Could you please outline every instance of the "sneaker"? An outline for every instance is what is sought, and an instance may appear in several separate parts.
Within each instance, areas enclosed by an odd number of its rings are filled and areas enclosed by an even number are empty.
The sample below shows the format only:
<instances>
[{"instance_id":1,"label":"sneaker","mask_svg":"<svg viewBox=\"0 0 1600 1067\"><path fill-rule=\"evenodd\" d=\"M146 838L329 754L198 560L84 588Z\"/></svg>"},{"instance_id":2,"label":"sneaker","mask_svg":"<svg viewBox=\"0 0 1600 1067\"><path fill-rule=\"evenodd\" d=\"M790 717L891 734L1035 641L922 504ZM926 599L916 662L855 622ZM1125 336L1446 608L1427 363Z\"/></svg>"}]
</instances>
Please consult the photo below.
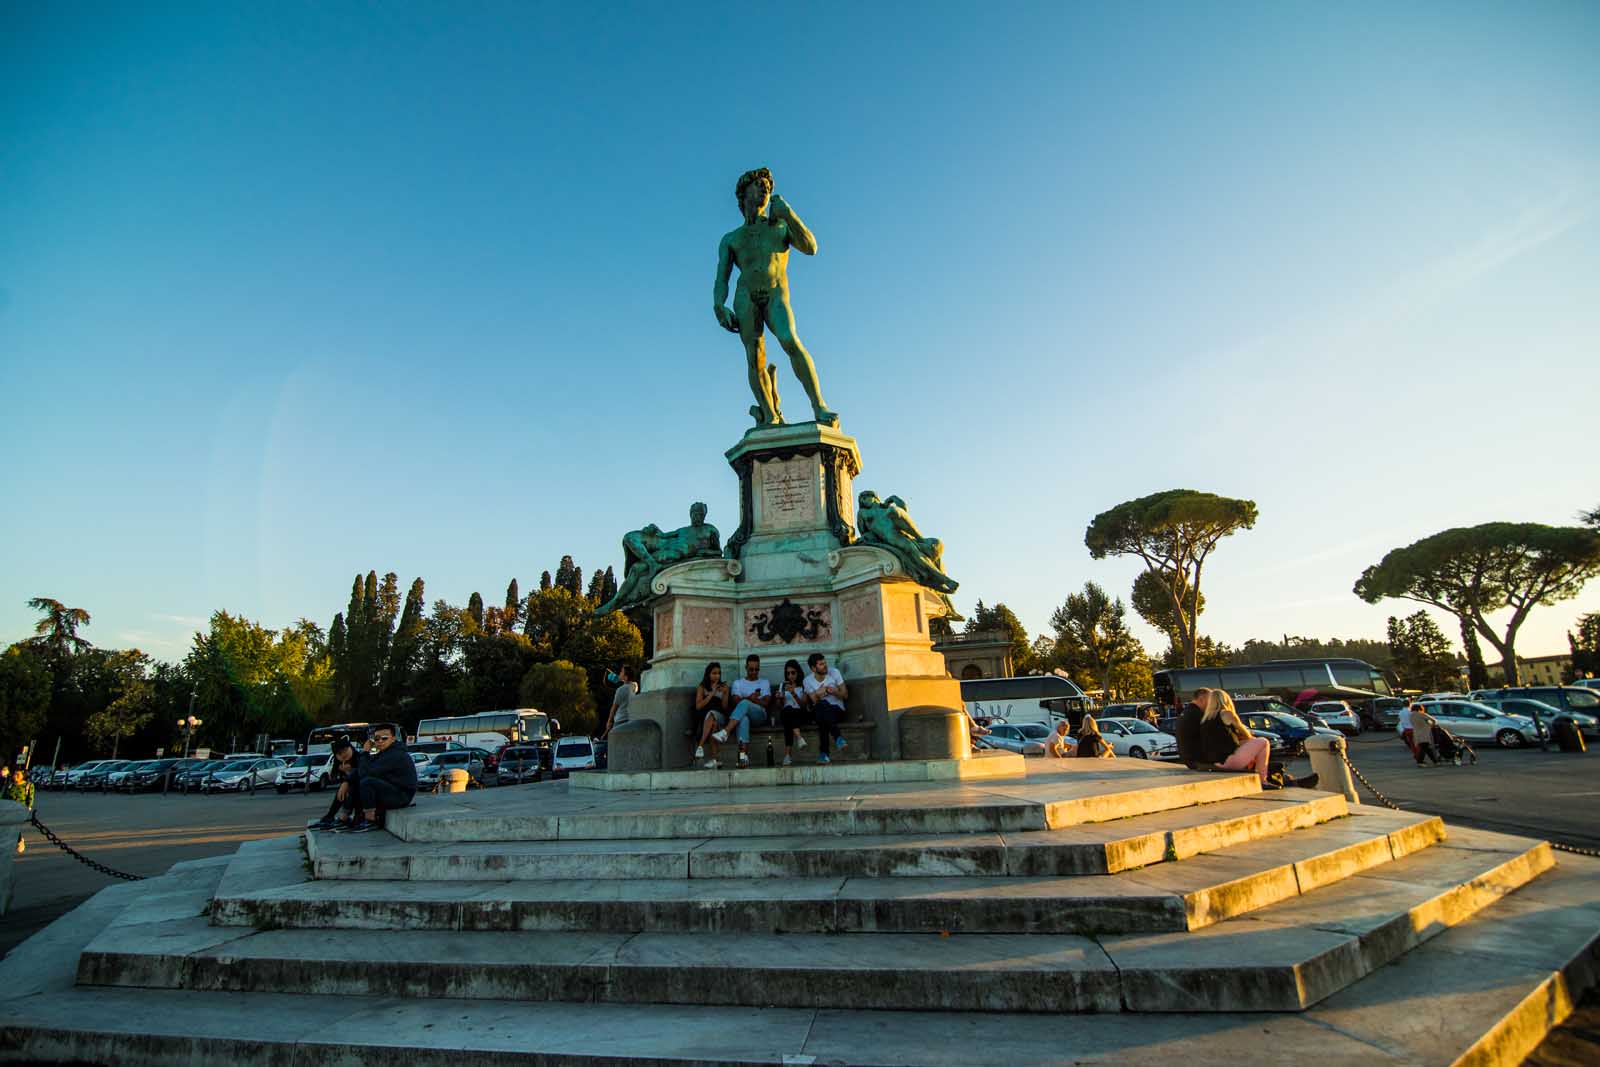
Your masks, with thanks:
<instances>
[{"instance_id":1,"label":"sneaker","mask_svg":"<svg viewBox=\"0 0 1600 1067\"><path fill-rule=\"evenodd\" d=\"M750 759L747 753L741 752L738 757L738 767L743 768L748 768L750 765Z\"/></svg>"},{"instance_id":2,"label":"sneaker","mask_svg":"<svg viewBox=\"0 0 1600 1067\"><path fill-rule=\"evenodd\" d=\"M713 739L720 743L725 743L728 739L729 735L727 729L721 729L712 734Z\"/></svg>"},{"instance_id":3,"label":"sneaker","mask_svg":"<svg viewBox=\"0 0 1600 1067\"><path fill-rule=\"evenodd\" d=\"M363 819L349 826L348 833L362 833L380 829L379 823Z\"/></svg>"},{"instance_id":4,"label":"sneaker","mask_svg":"<svg viewBox=\"0 0 1600 1067\"><path fill-rule=\"evenodd\" d=\"M694 751L693 759L700 760L705 759L705 752L703 746L697 746Z\"/></svg>"},{"instance_id":5,"label":"sneaker","mask_svg":"<svg viewBox=\"0 0 1600 1067\"><path fill-rule=\"evenodd\" d=\"M791 756L785 755L782 761L782 766L786 767L791 766L793 762Z\"/></svg>"},{"instance_id":6,"label":"sneaker","mask_svg":"<svg viewBox=\"0 0 1600 1067\"><path fill-rule=\"evenodd\" d=\"M331 830L335 825L337 820L333 818L325 818L309 822L306 829L316 831L324 831Z\"/></svg>"},{"instance_id":7,"label":"sneaker","mask_svg":"<svg viewBox=\"0 0 1600 1067\"><path fill-rule=\"evenodd\" d=\"M848 747L845 739L841 736L839 736L836 741L836 745L835 746L836 750L842 750Z\"/></svg>"},{"instance_id":8,"label":"sneaker","mask_svg":"<svg viewBox=\"0 0 1600 1067\"><path fill-rule=\"evenodd\" d=\"M716 759L707 759L702 765L703 769L718 769L718 763Z\"/></svg>"},{"instance_id":9,"label":"sneaker","mask_svg":"<svg viewBox=\"0 0 1600 1067\"><path fill-rule=\"evenodd\" d=\"M1293 780L1292 786L1297 788L1310 789L1316 788L1319 782L1319 775L1314 773L1307 776Z\"/></svg>"},{"instance_id":10,"label":"sneaker","mask_svg":"<svg viewBox=\"0 0 1600 1067\"><path fill-rule=\"evenodd\" d=\"M818 764L830 764L832 759L826 754L819 754L817 761Z\"/></svg>"},{"instance_id":11,"label":"sneaker","mask_svg":"<svg viewBox=\"0 0 1600 1067\"><path fill-rule=\"evenodd\" d=\"M337 833L341 833L348 832L352 827L354 823L350 820L336 820L334 825L331 827L330 832Z\"/></svg>"},{"instance_id":12,"label":"sneaker","mask_svg":"<svg viewBox=\"0 0 1600 1067\"><path fill-rule=\"evenodd\" d=\"M798 750L802 750L807 747L807 743L803 735L797 731L795 748Z\"/></svg>"}]
</instances>

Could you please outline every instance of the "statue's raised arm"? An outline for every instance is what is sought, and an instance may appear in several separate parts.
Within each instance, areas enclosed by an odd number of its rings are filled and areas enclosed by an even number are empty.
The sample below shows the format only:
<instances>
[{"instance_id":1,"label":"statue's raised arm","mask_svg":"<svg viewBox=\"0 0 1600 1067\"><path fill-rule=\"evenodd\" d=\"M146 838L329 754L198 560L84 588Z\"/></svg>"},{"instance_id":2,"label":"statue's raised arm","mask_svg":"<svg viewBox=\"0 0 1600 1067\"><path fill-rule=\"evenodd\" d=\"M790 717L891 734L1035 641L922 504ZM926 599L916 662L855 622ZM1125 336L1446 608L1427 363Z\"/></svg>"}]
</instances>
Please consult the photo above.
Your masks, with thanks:
<instances>
[{"instance_id":1,"label":"statue's raised arm","mask_svg":"<svg viewBox=\"0 0 1600 1067\"><path fill-rule=\"evenodd\" d=\"M724 329L738 333L746 351L748 381L756 402L750 411L759 426L783 424L774 372L767 365L763 334L769 329L790 358L791 366L811 404L816 423L837 427L839 417L823 403L814 363L798 336L789 294L787 271L788 254L791 247L811 256L818 251L816 237L781 196L775 196L772 175L766 167L744 173L736 185L736 197L746 223L725 235L720 242L713 294L715 318ZM739 269L731 309L727 303L733 268Z\"/></svg>"}]
</instances>

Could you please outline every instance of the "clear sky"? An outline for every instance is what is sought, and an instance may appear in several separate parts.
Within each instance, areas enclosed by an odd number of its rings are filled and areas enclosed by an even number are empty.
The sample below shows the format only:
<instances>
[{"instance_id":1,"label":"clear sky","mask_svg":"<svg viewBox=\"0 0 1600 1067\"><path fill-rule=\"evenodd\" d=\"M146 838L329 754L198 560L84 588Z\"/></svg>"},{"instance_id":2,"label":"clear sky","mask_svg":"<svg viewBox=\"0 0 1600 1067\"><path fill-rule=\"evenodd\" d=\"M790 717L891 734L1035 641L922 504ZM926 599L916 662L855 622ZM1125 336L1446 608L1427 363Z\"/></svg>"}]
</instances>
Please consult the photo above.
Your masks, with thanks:
<instances>
[{"instance_id":1,"label":"clear sky","mask_svg":"<svg viewBox=\"0 0 1600 1067\"><path fill-rule=\"evenodd\" d=\"M727 535L737 526L736 482L721 456L750 425L742 349L713 322L710 295L718 237L739 223L732 187L739 172L763 164L820 241L820 255L790 263L795 310L828 399L863 450L862 487L901 494L925 531L943 538L959 606L1004 599L1037 634L1056 605L1090 578L1125 597L1135 565L1089 560L1082 534L1092 515L1128 498L1179 485L1257 500L1260 524L1224 543L1207 573L1205 631L1229 642L1291 633L1375 637L1406 602L1363 605L1349 587L1384 551L1444 528L1499 519L1563 523L1600 502L1600 60L1600 3L910 4L11 3L0 6L0 640L26 636L35 594L89 609L93 641L177 658L209 611L223 607L276 626L341 611L356 571L425 577L429 598L499 600L513 575L528 589L563 554L621 568L620 533L648 522L679 526L696 498ZM1578 612L1600 610L1600 581L1577 600L1534 612L1518 645L1523 655L1559 652ZM792 411L803 398L785 365L779 385Z\"/></svg>"}]
</instances>

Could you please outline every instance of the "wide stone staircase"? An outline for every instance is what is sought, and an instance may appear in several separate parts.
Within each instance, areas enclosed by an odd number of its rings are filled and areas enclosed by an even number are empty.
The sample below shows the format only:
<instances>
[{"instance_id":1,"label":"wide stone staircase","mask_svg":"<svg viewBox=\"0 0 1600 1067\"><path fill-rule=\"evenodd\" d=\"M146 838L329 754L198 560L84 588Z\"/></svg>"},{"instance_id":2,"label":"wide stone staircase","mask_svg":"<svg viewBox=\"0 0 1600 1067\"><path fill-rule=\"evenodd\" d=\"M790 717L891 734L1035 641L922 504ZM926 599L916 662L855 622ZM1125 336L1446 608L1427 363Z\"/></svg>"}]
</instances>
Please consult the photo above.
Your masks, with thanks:
<instances>
[{"instance_id":1,"label":"wide stone staircase","mask_svg":"<svg viewBox=\"0 0 1600 1067\"><path fill-rule=\"evenodd\" d=\"M1600 943L1600 862L1555 855L1545 842L1444 826L1437 818L1348 804L1342 795L1296 790L1262 793L1252 775L1200 774L1142 761L1045 761L999 756L969 761L611 775L429 798L389 817L389 834L297 836L253 843L227 859L179 865L160 880L106 891L0 963L0 1059L57 1062L441 1063L459 1060L552 1064L1041 1064L1095 1062L1517 1063L1594 980Z\"/></svg>"}]
</instances>

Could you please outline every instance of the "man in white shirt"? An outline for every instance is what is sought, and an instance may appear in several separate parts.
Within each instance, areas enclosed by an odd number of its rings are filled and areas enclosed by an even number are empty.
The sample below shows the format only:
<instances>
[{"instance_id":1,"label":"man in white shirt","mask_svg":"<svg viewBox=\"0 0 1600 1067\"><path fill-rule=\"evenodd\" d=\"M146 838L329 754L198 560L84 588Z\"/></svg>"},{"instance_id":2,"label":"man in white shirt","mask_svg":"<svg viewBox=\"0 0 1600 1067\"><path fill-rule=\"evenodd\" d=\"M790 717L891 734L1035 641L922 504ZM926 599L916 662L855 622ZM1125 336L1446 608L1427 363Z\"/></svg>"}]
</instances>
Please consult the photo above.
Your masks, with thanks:
<instances>
[{"instance_id":1,"label":"man in white shirt","mask_svg":"<svg viewBox=\"0 0 1600 1067\"><path fill-rule=\"evenodd\" d=\"M719 743L728 740L730 733L736 733L739 747L738 767L748 767L750 763L748 753L751 726L766 722L772 697L771 685L767 679L760 677L760 658L752 653L745 660L745 676L733 682L729 690L736 702L727 725L712 735Z\"/></svg>"},{"instance_id":2,"label":"man in white shirt","mask_svg":"<svg viewBox=\"0 0 1600 1067\"><path fill-rule=\"evenodd\" d=\"M1398 714L1397 729L1414 758L1417 753L1410 705L1403 705Z\"/></svg>"},{"instance_id":3,"label":"man in white shirt","mask_svg":"<svg viewBox=\"0 0 1600 1067\"><path fill-rule=\"evenodd\" d=\"M838 723L844 714L848 691L839 671L828 666L825 656L819 652L809 655L807 662L811 672L804 680L804 691L813 708L818 727L820 742L819 764L830 763L830 736L836 740L836 747L841 750L847 747Z\"/></svg>"}]
</instances>

